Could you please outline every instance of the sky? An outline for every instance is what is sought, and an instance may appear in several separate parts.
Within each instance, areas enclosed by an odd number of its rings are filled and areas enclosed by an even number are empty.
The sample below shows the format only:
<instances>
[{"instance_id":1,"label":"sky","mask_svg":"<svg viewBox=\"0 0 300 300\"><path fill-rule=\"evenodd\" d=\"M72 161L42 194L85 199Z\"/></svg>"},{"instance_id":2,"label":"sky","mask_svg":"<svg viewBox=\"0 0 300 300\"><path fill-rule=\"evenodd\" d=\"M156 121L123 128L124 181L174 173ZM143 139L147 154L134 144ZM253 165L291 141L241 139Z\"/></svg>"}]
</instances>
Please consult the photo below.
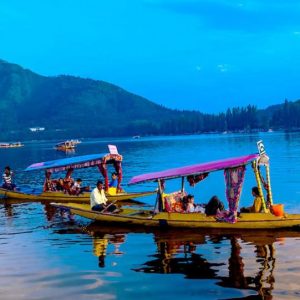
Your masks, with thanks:
<instances>
[{"instance_id":1,"label":"sky","mask_svg":"<svg viewBox=\"0 0 300 300\"><path fill-rule=\"evenodd\" d=\"M300 75L300 2L296 0L172 0L0 0L0 59L15 63L44 76L53 76L65 74L106 81L114 84L166 107L179 109L196 110L206 113L216 113L225 111L229 107L255 105L259 108L264 108L270 105L281 103L286 99L292 101L300 99L299 79Z\"/></svg>"}]
</instances>

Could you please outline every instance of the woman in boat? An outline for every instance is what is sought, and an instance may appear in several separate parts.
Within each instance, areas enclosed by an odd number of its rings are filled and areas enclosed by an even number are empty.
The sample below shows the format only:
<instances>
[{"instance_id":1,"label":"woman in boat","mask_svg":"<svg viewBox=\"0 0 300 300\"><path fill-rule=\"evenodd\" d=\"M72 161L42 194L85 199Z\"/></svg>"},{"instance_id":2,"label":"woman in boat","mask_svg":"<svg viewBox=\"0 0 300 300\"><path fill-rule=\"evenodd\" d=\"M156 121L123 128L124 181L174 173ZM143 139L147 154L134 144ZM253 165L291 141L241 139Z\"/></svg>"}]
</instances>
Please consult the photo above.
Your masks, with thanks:
<instances>
[{"instance_id":1,"label":"woman in boat","mask_svg":"<svg viewBox=\"0 0 300 300\"><path fill-rule=\"evenodd\" d=\"M252 196L254 197L254 201L252 206L248 207L243 207L239 210L242 212L246 212L257 213L261 212L263 207L262 203L262 199L259 194L259 190L257 186L256 186L252 188Z\"/></svg>"},{"instance_id":2,"label":"woman in boat","mask_svg":"<svg viewBox=\"0 0 300 300\"><path fill-rule=\"evenodd\" d=\"M101 211L116 212L117 208L117 206L113 204L107 204L107 200L108 201L105 195L103 182L100 180L99 179L96 186L91 193L90 198L91 209L95 211Z\"/></svg>"},{"instance_id":3,"label":"woman in boat","mask_svg":"<svg viewBox=\"0 0 300 300\"><path fill-rule=\"evenodd\" d=\"M2 176L3 180L2 188L9 190L16 190L16 186L12 181L13 173L10 167L8 166L6 166L4 170L4 172Z\"/></svg>"},{"instance_id":4,"label":"woman in boat","mask_svg":"<svg viewBox=\"0 0 300 300\"><path fill-rule=\"evenodd\" d=\"M224 210L224 205L222 201L216 196L214 195L209 201L205 207L205 214L209 216L216 215L217 215L217 213L223 210Z\"/></svg>"}]
</instances>

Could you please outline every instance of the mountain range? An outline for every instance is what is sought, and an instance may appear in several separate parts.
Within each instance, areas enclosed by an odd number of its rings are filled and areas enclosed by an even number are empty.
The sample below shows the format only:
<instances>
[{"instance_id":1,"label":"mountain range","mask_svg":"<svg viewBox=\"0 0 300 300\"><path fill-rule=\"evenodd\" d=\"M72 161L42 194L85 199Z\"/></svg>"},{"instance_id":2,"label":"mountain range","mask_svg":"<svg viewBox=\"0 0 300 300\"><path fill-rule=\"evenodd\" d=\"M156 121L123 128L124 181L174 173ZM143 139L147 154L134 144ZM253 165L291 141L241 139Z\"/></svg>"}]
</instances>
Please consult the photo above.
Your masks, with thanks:
<instances>
[{"instance_id":1,"label":"mountain range","mask_svg":"<svg viewBox=\"0 0 300 300\"><path fill-rule=\"evenodd\" d=\"M50 77L42 76L15 64L0 60L0 139L54 138L118 136L198 133L210 131L237 130L243 129L266 128L272 125L272 118L281 111L286 103L270 107L264 110L258 110L252 104L244 108L233 108L223 113L217 115L207 114L195 111L182 111L166 108L140 96L131 93L117 86L107 82L65 75ZM31 127L45 127L44 131L37 134L30 131ZM240 117L240 122L237 122L237 117ZM235 127L234 123L240 125Z\"/></svg>"}]
</instances>

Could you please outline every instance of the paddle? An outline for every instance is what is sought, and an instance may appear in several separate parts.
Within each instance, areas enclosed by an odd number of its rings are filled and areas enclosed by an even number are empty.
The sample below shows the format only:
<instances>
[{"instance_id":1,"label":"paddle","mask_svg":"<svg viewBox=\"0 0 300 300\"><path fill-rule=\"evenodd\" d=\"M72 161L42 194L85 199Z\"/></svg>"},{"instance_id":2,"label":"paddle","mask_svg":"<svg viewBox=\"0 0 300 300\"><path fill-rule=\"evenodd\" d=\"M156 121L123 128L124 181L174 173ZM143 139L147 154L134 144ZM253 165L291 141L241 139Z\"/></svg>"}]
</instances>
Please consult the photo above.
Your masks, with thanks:
<instances>
[{"instance_id":1,"label":"paddle","mask_svg":"<svg viewBox=\"0 0 300 300\"><path fill-rule=\"evenodd\" d=\"M118 201L116 200L112 202L105 207L101 212L101 213L106 212L109 207L113 205Z\"/></svg>"}]
</instances>

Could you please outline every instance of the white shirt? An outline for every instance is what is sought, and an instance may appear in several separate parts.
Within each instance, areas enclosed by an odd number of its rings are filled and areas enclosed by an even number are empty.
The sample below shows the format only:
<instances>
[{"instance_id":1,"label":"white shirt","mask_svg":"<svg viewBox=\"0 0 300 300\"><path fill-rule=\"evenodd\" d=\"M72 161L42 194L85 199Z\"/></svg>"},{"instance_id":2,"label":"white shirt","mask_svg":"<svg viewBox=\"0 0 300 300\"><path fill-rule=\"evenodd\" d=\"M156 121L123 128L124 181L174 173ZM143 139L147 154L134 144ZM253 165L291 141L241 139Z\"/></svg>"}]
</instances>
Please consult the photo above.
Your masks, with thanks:
<instances>
[{"instance_id":1,"label":"white shirt","mask_svg":"<svg viewBox=\"0 0 300 300\"><path fill-rule=\"evenodd\" d=\"M99 204L106 204L107 200L108 201L105 195L105 193L103 189L100 191L99 191L98 187L94 188L90 195L90 200L91 208L96 205Z\"/></svg>"}]
</instances>

